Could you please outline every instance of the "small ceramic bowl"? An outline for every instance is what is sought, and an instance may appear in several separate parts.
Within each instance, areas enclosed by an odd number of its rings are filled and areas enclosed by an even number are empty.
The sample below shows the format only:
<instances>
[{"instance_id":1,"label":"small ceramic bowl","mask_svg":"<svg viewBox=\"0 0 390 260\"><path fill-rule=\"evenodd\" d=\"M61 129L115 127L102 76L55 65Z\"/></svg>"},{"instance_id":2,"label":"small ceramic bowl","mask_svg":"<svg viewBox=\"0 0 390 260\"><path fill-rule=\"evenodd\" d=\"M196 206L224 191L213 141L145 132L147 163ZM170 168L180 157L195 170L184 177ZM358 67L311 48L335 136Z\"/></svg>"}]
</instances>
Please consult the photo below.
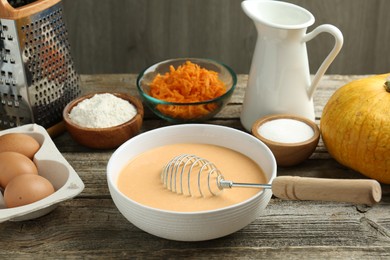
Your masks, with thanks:
<instances>
[{"instance_id":1,"label":"small ceramic bowl","mask_svg":"<svg viewBox=\"0 0 390 260\"><path fill-rule=\"evenodd\" d=\"M143 106L141 101L135 97L122 93L110 93L117 97L126 100L136 107L137 113L132 119L127 122L116 126L104 128L93 128L83 127L76 124L70 119L69 114L73 108L82 101L90 98L97 94L103 94L101 93L90 93L72 101L63 109L63 117L66 128L72 138L80 144L87 147L97 149L112 149L117 147L126 141L139 133L142 125L144 112Z\"/></svg>"},{"instance_id":2,"label":"small ceramic bowl","mask_svg":"<svg viewBox=\"0 0 390 260\"><path fill-rule=\"evenodd\" d=\"M319 129L315 122L305 118L293 115L285 114L280 114L276 115L270 115L259 119L252 125L252 134L267 145L273 153L279 166L285 167L299 164L311 156L311 155L315 150L319 141L320 135Z\"/></svg>"},{"instance_id":3,"label":"small ceramic bowl","mask_svg":"<svg viewBox=\"0 0 390 260\"><path fill-rule=\"evenodd\" d=\"M69 163L58 150L51 138L43 127L35 124L29 124L21 126L1 131L0 130L0 135L11 133L19 133L28 135L32 137L40 144L40 148L34 156L33 160L38 169L38 174L50 181L54 187L55 192L49 196L33 203L22 206L7 209L3 200L3 196L0 190L0 223L6 221L22 221L37 218L49 213L57 207L59 203L72 198L76 196L84 190L84 183Z\"/></svg>"},{"instance_id":4,"label":"small ceramic bowl","mask_svg":"<svg viewBox=\"0 0 390 260\"><path fill-rule=\"evenodd\" d=\"M152 112L161 118L172 123L178 123L201 122L211 118L221 111L221 110L229 101L233 93L237 83L237 77L234 71L229 67L221 63L209 59L189 58L179 58L160 62L149 67L140 73L137 79L137 89L144 102ZM200 66L202 68L217 72L219 78L226 86L226 92L222 95L216 98L200 102L181 103L179 102L170 102L155 98L149 95L150 89L150 84L158 74L164 75L165 73L169 72L172 65L175 68L186 63L184 62L189 61ZM194 110L202 112L196 113L192 113Z\"/></svg>"}]
</instances>

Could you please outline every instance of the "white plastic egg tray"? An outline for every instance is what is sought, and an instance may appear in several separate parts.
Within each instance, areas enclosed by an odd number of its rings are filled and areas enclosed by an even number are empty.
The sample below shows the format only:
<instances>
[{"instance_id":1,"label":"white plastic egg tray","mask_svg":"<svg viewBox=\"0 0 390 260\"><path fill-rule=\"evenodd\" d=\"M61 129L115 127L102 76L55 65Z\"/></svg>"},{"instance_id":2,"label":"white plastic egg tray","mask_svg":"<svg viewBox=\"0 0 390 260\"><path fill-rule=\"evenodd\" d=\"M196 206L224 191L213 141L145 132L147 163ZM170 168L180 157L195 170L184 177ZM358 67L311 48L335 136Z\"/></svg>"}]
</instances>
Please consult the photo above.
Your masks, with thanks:
<instances>
[{"instance_id":1,"label":"white plastic egg tray","mask_svg":"<svg viewBox=\"0 0 390 260\"><path fill-rule=\"evenodd\" d=\"M59 151L45 129L37 124L30 124L1 131L0 130L0 135L8 133L21 133L29 135L37 140L41 147L35 155L33 160L37 167L39 174L49 180L53 185L55 189L55 193L39 201L23 206L12 208L6 208L4 203L3 196L0 191L0 223L8 220L15 221L20 221L32 219L42 216L54 210L59 203L74 197L81 193L84 188L84 184L76 172Z\"/></svg>"}]
</instances>

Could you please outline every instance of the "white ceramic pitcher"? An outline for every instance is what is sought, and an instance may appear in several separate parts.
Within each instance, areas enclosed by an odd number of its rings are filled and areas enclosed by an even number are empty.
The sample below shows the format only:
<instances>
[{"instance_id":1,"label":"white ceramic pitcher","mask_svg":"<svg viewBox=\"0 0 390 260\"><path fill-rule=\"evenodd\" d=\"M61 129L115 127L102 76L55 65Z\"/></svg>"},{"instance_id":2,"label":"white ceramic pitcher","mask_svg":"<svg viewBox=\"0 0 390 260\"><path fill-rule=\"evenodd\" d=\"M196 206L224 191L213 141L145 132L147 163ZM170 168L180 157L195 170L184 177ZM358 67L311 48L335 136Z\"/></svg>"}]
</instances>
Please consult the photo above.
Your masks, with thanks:
<instances>
[{"instance_id":1,"label":"white ceramic pitcher","mask_svg":"<svg viewBox=\"0 0 390 260\"><path fill-rule=\"evenodd\" d=\"M313 24L315 19L311 13L302 7L289 3L271 0L247 0L242 2L242 9L254 22L258 35L250 70L249 77L240 119L243 126L250 132L253 123L260 117L271 114L288 113L302 116L314 121L315 117L313 99L313 95L320 80L331 63L339 52L343 44L343 35L337 27L328 24L320 25L306 35L307 28ZM330 33L336 40L333 48L317 71L312 81L310 75L306 43L322 32Z\"/></svg>"}]
</instances>

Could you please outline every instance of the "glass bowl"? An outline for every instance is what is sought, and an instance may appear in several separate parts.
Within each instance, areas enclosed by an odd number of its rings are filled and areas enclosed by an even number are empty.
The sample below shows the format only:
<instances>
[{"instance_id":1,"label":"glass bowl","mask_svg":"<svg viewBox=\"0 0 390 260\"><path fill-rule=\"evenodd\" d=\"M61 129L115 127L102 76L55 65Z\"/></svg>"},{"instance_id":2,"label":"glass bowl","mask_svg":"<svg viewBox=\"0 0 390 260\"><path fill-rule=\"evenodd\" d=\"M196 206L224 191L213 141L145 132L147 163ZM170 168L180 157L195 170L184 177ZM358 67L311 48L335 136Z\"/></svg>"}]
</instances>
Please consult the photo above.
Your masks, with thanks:
<instances>
[{"instance_id":1,"label":"glass bowl","mask_svg":"<svg viewBox=\"0 0 390 260\"><path fill-rule=\"evenodd\" d=\"M191 58L179 58L163 61L147 68L140 73L137 79L137 88L141 97L146 105L148 107L159 117L172 123L181 123L200 122L211 118L217 114L229 101L235 89L237 81L237 77L234 71L229 67L221 63L209 59ZM176 69L177 67L186 63L188 61L194 63L205 69L217 72L219 79L226 85L226 92L217 98L211 99L205 101L184 103L176 102L171 102L155 98L150 95L150 85L153 80L158 74L163 75L170 71L170 66L172 66ZM190 112L195 110L201 112L193 114Z\"/></svg>"}]
</instances>

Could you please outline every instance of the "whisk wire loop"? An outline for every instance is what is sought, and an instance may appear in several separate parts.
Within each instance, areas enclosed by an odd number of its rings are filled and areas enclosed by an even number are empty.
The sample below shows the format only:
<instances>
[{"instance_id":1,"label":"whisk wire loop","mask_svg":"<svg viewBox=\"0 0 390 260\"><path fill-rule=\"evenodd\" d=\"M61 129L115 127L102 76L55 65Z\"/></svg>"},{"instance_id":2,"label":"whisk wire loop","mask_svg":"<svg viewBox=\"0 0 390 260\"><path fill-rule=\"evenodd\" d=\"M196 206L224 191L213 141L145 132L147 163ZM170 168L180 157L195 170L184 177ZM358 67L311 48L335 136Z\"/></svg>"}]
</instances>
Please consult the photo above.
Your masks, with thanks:
<instances>
[{"instance_id":1,"label":"whisk wire loop","mask_svg":"<svg viewBox=\"0 0 390 260\"><path fill-rule=\"evenodd\" d=\"M176 167L176 173L180 169L180 175L179 173L180 181L179 180L180 187L180 191L178 192L175 189L175 192L180 193L178 194L183 194L183 179L184 171L189 163L191 163L190 157L189 156L184 154L183 156L179 157L179 159L176 163L175 165ZM176 185L176 174L173 181L175 182L175 187ZM184 165L182 168L181 165Z\"/></svg>"},{"instance_id":2,"label":"whisk wire loop","mask_svg":"<svg viewBox=\"0 0 390 260\"><path fill-rule=\"evenodd\" d=\"M196 166L199 164L200 164L201 158L194 156L190 155L188 158L190 159L188 160L193 162L192 163L188 172L187 180L188 184L188 192L190 196L192 196L191 187L191 175L194 168ZM184 165L183 170L184 170L187 165ZM198 186L199 188L199 185Z\"/></svg>"},{"instance_id":3,"label":"whisk wire loop","mask_svg":"<svg viewBox=\"0 0 390 260\"><path fill-rule=\"evenodd\" d=\"M205 159L192 154L183 154L177 156L172 159L165 165L161 174L161 181L166 189L179 194L183 194L191 196L195 196L195 194L199 194L201 197L205 197L205 185L212 196L217 196L219 192L226 188L238 187L257 188L271 188L271 184L238 183L227 180L225 180L222 174L216 166L211 162ZM183 182L187 183L186 188L183 187ZM180 190L176 189L178 184L180 186ZM197 191L193 191L194 187L196 187Z\"/></svg>"},{"instance_id":4,"label":"whisk wire loop","mask_svg":"<svg viewBox=\"0 0 390 260\"><path fill-rule=\"evenodd\" d=\"M220 172L212 162L192 154L183 154L175 157L166 164L161 173L161 181L166 189L179 194L185 194L191 196L196 195L192 188L196 187L198 192L203 198L205 195L203 188L204 184L203 185L204 178L207 178L207 190L213 195L217 195L217 192L213 191L213 185L218 188L214 188L214 190L222 190L218 182L219 179L223 178ZM216 180L215 186L212 181L214 176ZM193 183L196 176L196 186ZM186 189L182 184L186 182Z\"/></svg>"}]
</instances>

